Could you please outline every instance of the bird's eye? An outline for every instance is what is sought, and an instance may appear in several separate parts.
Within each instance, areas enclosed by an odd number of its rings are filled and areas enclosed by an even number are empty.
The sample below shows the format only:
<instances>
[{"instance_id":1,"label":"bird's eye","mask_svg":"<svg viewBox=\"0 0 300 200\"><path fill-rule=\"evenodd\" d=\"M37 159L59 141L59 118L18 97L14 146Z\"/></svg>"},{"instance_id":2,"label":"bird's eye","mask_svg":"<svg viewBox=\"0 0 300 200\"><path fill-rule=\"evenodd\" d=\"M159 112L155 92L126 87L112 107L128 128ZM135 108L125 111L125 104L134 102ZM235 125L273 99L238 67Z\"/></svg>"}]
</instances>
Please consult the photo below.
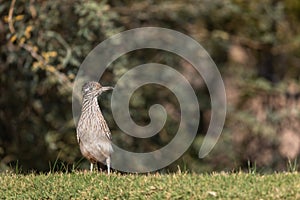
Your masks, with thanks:
<instances>
[{"instance_id":1,"label":"bird's eye","mask_svg":"<svg viewBox=\"0 0 300 200\"><path fill-rule=\"evenodd\" d=\"M88 92L90 89L90 87L87 87L83 89L84 93Z\"/></svg>"}]
</instances>

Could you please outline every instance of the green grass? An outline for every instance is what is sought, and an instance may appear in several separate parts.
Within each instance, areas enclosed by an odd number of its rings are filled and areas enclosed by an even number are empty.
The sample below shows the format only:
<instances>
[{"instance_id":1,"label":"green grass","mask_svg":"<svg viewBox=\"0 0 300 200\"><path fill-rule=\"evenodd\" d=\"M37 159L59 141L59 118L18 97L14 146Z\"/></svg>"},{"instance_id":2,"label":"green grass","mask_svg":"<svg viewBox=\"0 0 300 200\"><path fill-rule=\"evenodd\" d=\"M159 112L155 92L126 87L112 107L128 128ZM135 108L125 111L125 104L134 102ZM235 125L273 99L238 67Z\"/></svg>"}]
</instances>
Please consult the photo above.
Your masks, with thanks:
<instances>
[{"instance_id":1,"label":"green grass","mask_svg":"<svg viewBox=\"0 0 300 200\"><path fill-rule=\"evenodd\" d=\"M0 174L0 198L15 199L300 199L300 174L296 172L292 173L282 173L265 175L246 173L224 173L202 174L183 173L167 174L134 175L130 174L124 175L114 173L109 176L103 173L77 172L71 173L30 174L26 175L9 173L4 173Z\"/></svg>"}]
</instances>

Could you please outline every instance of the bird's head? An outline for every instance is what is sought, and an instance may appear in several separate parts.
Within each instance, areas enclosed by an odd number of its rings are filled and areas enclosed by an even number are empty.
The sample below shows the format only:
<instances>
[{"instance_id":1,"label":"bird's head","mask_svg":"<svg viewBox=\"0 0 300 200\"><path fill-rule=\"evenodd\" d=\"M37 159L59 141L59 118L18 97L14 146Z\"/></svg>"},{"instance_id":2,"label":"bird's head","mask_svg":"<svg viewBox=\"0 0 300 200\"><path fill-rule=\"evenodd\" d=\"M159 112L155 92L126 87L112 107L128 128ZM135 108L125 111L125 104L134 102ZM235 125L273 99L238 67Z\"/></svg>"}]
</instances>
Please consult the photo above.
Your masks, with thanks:
<instances>
[{"instance_id":1,"label":"bird's head","mask_svg":"<svg viewBox=\"0 0 300 200\"><path fill-rule=\"evenodd\" d=\"M84 84L82 88L83 96L86 97L95 97L99 96L102 92L109 90L112 90L113 88L114 87L107 86L103 87L100 83L93 81L92 82L88 82Z\"/></svg>"}]
</instances>

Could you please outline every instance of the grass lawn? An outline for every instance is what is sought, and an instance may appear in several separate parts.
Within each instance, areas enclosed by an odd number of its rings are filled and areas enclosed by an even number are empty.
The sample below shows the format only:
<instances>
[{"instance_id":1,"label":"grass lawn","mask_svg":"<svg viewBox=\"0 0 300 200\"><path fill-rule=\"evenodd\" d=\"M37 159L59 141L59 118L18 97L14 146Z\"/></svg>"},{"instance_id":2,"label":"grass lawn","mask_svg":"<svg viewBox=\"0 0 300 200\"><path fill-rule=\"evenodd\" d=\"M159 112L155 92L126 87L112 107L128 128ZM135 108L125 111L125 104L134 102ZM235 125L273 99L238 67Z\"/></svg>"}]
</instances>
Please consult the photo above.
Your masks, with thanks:
<instances>
[{"instance_id":1,"label":"grass lawn","mask_svg":"<svg viewBox=\"0 0 300 200\"><path fill-rule=\"evenodd\" d=\"M282 173L266 175L241 173L224 173L202 174L185 173L167 174L157 174L139 175L131 174L123 175L114 173L109 176L103 173L77 172L71 173L28 174L28 175L5 173L0 174L0 198L9 199L294 199L300 199L300 174L296 172L292 173Z\"/></svg>"}]
</instances>

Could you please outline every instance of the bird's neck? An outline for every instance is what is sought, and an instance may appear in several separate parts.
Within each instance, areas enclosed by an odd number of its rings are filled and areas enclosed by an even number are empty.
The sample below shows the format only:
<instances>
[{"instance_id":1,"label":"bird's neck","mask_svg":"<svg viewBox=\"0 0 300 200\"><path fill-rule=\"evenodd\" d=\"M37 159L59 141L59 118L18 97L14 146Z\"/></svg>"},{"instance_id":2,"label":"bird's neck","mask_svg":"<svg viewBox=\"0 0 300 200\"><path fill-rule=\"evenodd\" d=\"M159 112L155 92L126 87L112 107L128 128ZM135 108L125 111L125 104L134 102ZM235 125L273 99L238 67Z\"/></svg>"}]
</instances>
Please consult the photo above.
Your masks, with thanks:
<instances>
[{"instance_id":1,"label":"bird's neck","mask_svg":"<svg viewBox=\"0 0 300 200\"><path fill-rule=\"evenodd\" d=\"M89 113L94 113L98 112L102 113L101 112L97 99L97 97L90 98L84 97L83 100L82 108L82 112L88 112L89 110Z\"/></svg>"}]
</instances>

